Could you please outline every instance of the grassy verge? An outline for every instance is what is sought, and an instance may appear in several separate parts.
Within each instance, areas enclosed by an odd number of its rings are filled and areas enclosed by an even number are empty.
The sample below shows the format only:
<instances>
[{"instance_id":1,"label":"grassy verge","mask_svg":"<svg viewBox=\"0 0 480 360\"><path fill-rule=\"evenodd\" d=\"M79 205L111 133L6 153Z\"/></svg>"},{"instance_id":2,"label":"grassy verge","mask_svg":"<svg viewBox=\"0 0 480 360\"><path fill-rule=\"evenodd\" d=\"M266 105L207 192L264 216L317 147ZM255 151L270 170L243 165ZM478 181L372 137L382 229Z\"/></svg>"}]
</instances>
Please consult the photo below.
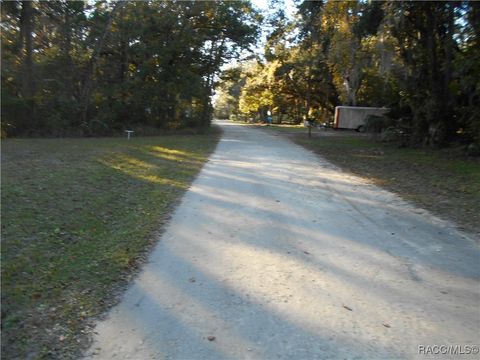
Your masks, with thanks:
<instances>
[{"instance_id":1,"label":"grassy verge","mask_svg":"<svg viewBox=\"0 0 480 360\"><path fill-rule=\"evenodd\" d=\"M461 229L480 234L480 159L467 159L462 152L455 149L445 149L441 150L400 148L393 144L388 144L371 140L369 136L351 132L328 130L329 131L315 130L312 138L308 138L306 128L290 127L284 127L280 128L274 126L263 129L287 136L297 143L318 153L344 169L353 173L367 178L377 185L381 186L400 195L404 198L442 217L456 222Z\"/></svg>"},{"instance_id":2,"label":"grassy verge","mask_svg":"<svg viewBox=\"0 0 480 360\"><path fill-rule=\"evenodd\" d=\"M168 218L173 206L188 187L215 147L219 136L219 129L203 135L181 135L145 138L136 137L129 141L117 138L91 139L2 140L2 359L46 358L72 358L86 342L90 319L107 309L145 255L162 223Z\"/></svg>"}]
</instances>

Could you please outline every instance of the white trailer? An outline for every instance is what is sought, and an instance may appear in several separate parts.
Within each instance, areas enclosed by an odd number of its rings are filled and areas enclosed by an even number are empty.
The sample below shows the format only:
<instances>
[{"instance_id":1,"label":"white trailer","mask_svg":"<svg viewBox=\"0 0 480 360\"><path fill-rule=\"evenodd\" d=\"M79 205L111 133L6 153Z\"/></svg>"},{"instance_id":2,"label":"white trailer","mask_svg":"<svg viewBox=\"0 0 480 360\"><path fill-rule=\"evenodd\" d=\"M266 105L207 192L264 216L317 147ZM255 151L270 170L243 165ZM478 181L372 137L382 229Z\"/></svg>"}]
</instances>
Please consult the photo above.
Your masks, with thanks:
<instances>
[{"instance_id":1,"label":"white trailer","mask_svg":"<svg viewBox=\"0 0 480 360\"><path fill-rule=\"evenodd\" d=\"M334 123L333 127L336 129L354 129L358 131L364 130L365 122L369 115L374 115L381 116L386 114L390 109L386 108L368 107L342 106L338 106L335 108Z\"/></svg>"}]
</instances>

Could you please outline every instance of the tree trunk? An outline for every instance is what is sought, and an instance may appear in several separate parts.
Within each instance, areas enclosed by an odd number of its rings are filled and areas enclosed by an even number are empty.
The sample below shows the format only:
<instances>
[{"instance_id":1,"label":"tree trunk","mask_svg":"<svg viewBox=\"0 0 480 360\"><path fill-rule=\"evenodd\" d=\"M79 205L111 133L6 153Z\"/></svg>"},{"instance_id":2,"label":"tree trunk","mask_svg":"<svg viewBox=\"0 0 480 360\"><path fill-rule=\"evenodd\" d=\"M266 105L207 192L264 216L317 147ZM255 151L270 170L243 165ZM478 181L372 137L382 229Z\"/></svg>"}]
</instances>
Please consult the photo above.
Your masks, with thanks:
<instances>
[{"instance_id":1,"label":"tree trunk","mask_svg":"<svg viewBox=\"0 0 480 360\"><path fill-rule=\"evenodd\" d=\"M226 38L222 36L219 46L215 46L215 44L212 40L212 46L210 54L210 58L213 59L209 65L208 71L209 73L207 77L206 86L208 94L205 98L203 106L202 117L202 121L203 125L207 125L210 119L211 100L210 98L212 94L213 90L213 83L215 76L215 69L217 69L222 59L224 53L224 49Z\"/></svg>"},{"instance_id":2,"label":"tree trunk","mask_svg":"<svg viewBox=\"0 0 480 360\"><path fill-rule=\"evenodd\" d=\"M22 61L22 96L27 99L32 99L35 92L35 86L33 74L33 13L32 2L28 1L22 1L21 20L20 18L22 41L21 53Z\"/></svg>"},{"instance_id":3,"label":"tree trunk","mask_svg":"<svg viewBox=\"0 0 480 360\"><path fill-rule=\"evenodd\" d=\"M88 111L90 103L90 97L92 88L93 76L98 59L112 24L115 13L127 2L120 1L115 3L114 7L110 13L102 35L98 41L90 58L86 69L84 77L83 90L81 94L80 105L81 103L81 112L80 116L81 120L81 125L85 127L88 125Z\"/></svg>"},{"instance_id":4,"label":"tree trunk","mask_svg":"<svg viewBox=\"0 0 480 360\"><path fill-rule=\"evenodd\" d=\"M125 10L126 9L122 8L120 14L121 21L120 34L121 39L120 40L120 50L121 58L120 65L119 78L120 82L124 82L126 78L128 70L128 43L129 35L125 26L124 16L125 14Z\"/></svg>"},{"instance_id":5,"label":"tree trunk","mask_svg":"<svg viewBox=\"0 0 480 360\"><path fill-rule=\"evenodd\" d=\"M446 25L445 38L443 39L443 43L445 55L443 70L443 88L441 104L441 112L444 116L442 118L445 130L444 137L440 139L443 144L450 141L454 134L457 126L453 114L453 110L455 107L455 99L450 92L450 85L453 75L453 68L452 64L453 58L453 53L455 46L454 34L455 30L454 17L455 3L451 2L444 3L446 14Z\"/></svg>"},{"instance_id":6,"label":"tree trunk","mask_svg":"<svg viewBox=\"0 0 480 360\"><path fill-rule=\"evenodd\" d=\"M71 69L72 63L71 53L72 43L72 33L71 18L70 11L68 7L68 2L64 8L64 34L63 49L63 54L67 68L67 69Z\"/></svg>"}]
</instances>

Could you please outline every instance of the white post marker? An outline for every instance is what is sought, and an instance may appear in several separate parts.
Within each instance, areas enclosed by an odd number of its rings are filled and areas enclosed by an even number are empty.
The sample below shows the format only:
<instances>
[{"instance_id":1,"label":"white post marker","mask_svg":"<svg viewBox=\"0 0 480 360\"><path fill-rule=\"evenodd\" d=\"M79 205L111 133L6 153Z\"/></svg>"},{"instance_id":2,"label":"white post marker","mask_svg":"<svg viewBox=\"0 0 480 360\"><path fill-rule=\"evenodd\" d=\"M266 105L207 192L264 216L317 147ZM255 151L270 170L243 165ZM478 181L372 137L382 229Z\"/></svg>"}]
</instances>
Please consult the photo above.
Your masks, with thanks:
<instances>
[{"instance_id":1,"label":"white post marker","mask_svg":"<svg viewBox=\"0 0 480 360\"><path fill-rule=\"evenodd\" d=\"M130 137L133 132L134 134L134 131L130 130L125 130L125 131L127 134L127 140L130 140Z\"/></svg>"}]
</instances>

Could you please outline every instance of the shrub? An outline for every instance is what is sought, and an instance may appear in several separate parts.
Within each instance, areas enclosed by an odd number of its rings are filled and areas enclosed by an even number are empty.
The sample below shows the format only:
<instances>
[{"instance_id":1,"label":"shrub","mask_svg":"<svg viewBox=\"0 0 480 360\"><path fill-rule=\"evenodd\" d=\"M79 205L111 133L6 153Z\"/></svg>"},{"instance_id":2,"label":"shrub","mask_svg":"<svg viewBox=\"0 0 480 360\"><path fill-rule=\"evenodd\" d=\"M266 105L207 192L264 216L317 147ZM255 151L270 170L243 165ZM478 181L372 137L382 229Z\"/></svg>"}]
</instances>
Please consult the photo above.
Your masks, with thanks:
<instances>
[{"instance_id":1,"label":"shrub","mask_svg":"<svg viewBox=\"0 0 480 360\"><path fill-rule=\"evenodd\" d=\"M389 119L383 116L374 115L370 115L366 118L365 125L365 131L373 133L380 133L390 126L392 121Z\"/></svg>"}]
</instances>

